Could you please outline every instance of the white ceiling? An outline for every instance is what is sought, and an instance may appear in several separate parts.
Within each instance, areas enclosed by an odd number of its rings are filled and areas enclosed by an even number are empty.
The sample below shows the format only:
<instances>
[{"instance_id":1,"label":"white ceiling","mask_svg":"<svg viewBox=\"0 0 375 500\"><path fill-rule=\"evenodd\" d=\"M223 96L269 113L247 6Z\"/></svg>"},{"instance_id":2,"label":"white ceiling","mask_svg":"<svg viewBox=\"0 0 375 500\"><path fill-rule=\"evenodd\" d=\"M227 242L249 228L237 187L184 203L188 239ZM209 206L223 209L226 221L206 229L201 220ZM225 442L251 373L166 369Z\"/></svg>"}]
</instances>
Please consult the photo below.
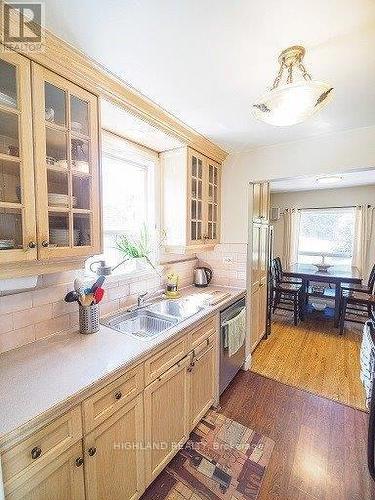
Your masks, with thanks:
<instances>
[{"instance_id":1,"label":"white ceiling","mask_svg":"<svg viewBox=\"0 0 375 500\"><path fill-rule=\"evenodd\" d=\"M357 171L334 174L332 175L338 177L337 182L328 185L317 182L317 176L311 176L292 178L273 181L270 184L270 190L274 193L298 191L306 191L326 189L334 189L348 187L371 185L375 185L375 169L369 170L357 170Z\"/></svg>"},{"instance_id":2,"label":"white ceiling","mask_svg":"<svg viewBox=\"0 0 375 500\"><path fill-rule=\"evenodd\" d=\"M375 121L375 93L373 83L375 79L375 2L371 0L176 0L45 0L47 27L86 53L192 127L230 151L243 151L256 146L290 141L329 132L372 125ZM250 114L250 105L271 83L278 68L276 61L279 51L296 42L307 48L306 65L314 78L329 82L335 89L334 100L317 116L302 124L284 128L274 127L255 121Z\"/></svg>"}]
</instances>

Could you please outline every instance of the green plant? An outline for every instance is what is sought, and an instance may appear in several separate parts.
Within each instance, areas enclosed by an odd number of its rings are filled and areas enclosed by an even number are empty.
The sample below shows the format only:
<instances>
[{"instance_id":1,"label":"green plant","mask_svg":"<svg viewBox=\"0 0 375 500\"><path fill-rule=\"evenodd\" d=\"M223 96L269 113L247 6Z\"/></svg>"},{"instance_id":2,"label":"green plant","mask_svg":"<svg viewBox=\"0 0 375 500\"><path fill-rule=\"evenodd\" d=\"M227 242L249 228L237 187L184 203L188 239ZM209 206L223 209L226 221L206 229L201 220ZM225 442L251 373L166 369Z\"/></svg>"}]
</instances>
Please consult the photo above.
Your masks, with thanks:
<instances>
[{"instance_id":1,"label":"green plant","mask_svg":"<svg viewBox=\"0 0 375 500\"><path fill-rule=\"evenodd\" d=\"M116 236L115 246L123 255L124 257L129 259L140 258L144 258L149 265L156 270L155 266L151 260L152 249L151 240L148 229L145 224L143 224L139 233L139 235L124 234ZM162 237L159 243L159 247L162 244L165 238L165 233L162 233Z\"/></svg>"}]
</instances>

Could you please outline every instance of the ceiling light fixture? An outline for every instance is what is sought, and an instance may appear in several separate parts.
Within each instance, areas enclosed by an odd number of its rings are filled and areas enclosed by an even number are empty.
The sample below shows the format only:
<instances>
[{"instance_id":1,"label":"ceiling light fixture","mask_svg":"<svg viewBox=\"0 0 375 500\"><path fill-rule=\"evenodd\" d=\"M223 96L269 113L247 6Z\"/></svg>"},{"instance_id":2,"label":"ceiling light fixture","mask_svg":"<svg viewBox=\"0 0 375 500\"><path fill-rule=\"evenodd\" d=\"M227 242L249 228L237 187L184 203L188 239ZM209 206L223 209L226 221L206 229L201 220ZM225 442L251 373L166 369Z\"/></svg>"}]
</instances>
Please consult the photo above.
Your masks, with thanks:
<instances>
[{"instance_id":1,"label":"ceiling light fixture","mask_svg":"<svg viewBox=\"0 0 375 500\"><path fill-rule=\"evenodd\" d=\"M278 59L280 66L279 71L273 83L272 88L255 103L252 107L254 116L258 119L275 126L288 126L303 122L308 118L317 112L328 103L329 99L332 95L333 88L329 85L325 83L313 80L303 64L303 60L305 53L304 47L300 46L292 46L282 51ZM293 70L298 69L301 73L303 79L297 82L293 81L294 77ZM284 69L287 73L286 82L282 84Z\"/></svg>"},{"instance_id":2,"label":"ceiling light fixture","mask_svg":"<svg viewBox=\"0 0 375 500\"><path fill-rule=\"evenodd\" d=\"M337 176L337 175L335 176L326 176L317 178L316 181L317 183L327 185L334 184L342 180L344 178L341 176Z\"/></svg>"}]
</instances>

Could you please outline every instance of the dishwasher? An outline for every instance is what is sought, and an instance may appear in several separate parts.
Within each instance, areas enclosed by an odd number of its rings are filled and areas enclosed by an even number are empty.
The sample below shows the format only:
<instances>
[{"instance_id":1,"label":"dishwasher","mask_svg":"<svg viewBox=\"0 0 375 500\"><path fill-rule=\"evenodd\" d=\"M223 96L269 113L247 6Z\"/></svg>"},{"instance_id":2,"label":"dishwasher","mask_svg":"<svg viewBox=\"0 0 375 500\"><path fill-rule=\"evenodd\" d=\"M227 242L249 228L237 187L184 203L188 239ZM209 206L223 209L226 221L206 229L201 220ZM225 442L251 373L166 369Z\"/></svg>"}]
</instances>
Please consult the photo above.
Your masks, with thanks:
<instances>
[{"instance_id":1,"label":"dishwasher","mask_svg":"<svg viewBox=\"0 0 375 500\"><path fill-rule=\"evenodd\" d=\"M233 319L241 313L246 307L246 298L244 297L227 308L220 313L220 384L219 382L220 395L223 392L241 368L245 362L245 347L246 341L244 341L242 345L235 354L229 356L228 348L225 345L226 325L228 321Z\"/></svg>"}]
</instances>

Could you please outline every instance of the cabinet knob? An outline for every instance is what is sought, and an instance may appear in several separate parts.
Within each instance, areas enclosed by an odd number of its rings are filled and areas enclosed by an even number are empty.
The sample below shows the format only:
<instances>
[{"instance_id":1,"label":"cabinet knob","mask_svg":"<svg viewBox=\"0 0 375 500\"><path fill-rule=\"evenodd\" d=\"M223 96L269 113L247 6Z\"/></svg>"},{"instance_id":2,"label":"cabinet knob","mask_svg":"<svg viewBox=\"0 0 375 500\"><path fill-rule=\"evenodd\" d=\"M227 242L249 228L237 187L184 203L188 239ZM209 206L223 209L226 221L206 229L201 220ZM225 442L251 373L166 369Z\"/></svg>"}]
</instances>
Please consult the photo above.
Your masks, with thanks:
<instances>
[{"instance_id":1,"label":"cabinet knob","mask_svg":"<svg viewBox=\"0 0 375 500\"><path fill-rule=\"evenodd\" d=\"M76 468L77 467L79 467L83 465L84 461L82 457L78 457L75 461Z\"/></svg>"},{"instance_id":2,"label":"cabinet knob","mask_svg":"<svg viewBox=\"0 0 375 500\"><path fill-rule=\"evenodd\" d=\"M88 453L90 456L94 456L96 453L97 449L95 447L91 447L88 449Z\"/></svg>"},{"instance_id":3,"label":"cabinet knob","mask_svg":"<svg viewBox=\"0 0 375 500\"><path fill-rule=\"evenodd\" d=\"M32 459L36 459L40 457L42 453L42 451L40 447L34 447L31 451L31 455Z\"/></svg>"},{"instance_id":4,"label":"cabinet knob","mask_svg":"<svg viewBox=\"0 0 375 500\"><path fill-rule=\"evenodd\" d=\"M43 241L42 242L42 247L47 248L49 245L49 241L45 240Z\"/></svg>"},{"instance_id":5,"label":"cabinet knob","mask_svg":"<svg viewBox=\"0 0 375 500\"><path fill-rule=\"evenodd\" d=\"M117 400L121 399L122 395L121 391L119 391L115 393L115 399Z\"/></svg>"},{"instance_id":6,"label":"cabinet knob","mask_svg":"<svg viewBox=\"0 0 375 500\"><path fill-rule=\"evenodd\" d=\"M36 247L36 242L32 241L31 240L28 244L28 248L31 249L35 249Z\"/></svg>"}]
</instances>

